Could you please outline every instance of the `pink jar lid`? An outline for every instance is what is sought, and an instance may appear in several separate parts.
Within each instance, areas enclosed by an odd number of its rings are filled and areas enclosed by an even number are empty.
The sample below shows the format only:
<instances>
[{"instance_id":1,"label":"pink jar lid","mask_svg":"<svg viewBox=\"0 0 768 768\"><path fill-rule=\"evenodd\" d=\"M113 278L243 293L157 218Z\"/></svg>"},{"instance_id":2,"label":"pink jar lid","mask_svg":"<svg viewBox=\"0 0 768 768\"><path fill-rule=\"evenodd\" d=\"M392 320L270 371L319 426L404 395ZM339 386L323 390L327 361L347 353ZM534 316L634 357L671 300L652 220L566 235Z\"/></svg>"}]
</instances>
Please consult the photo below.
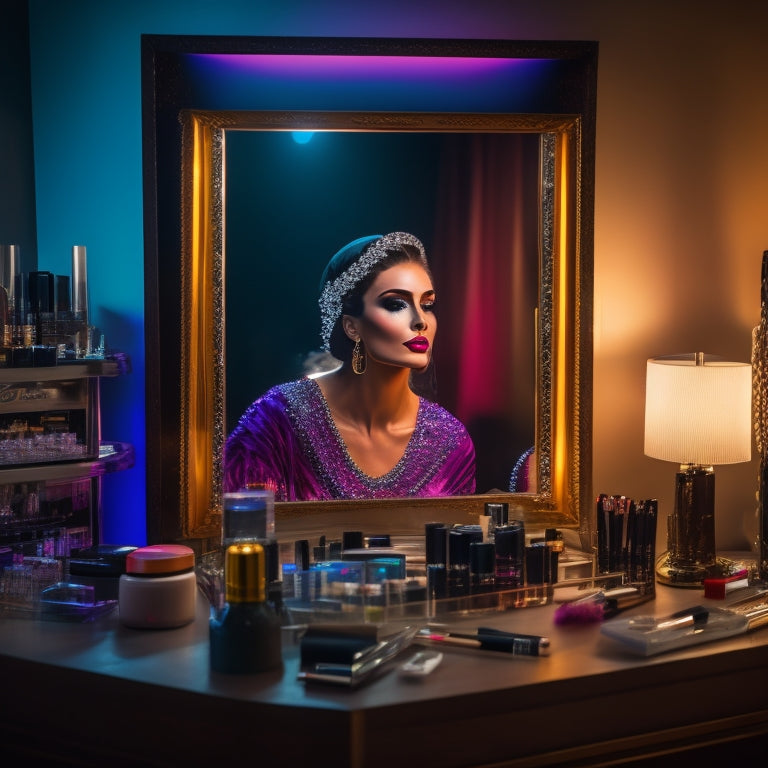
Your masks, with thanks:
<instances>
[{"instance_id":1,"label":"pink jar lid","mask_svg":"<svg viewBox=\"0 0 768 768\"><path fill-rule=\"evenodd\" d=\"M195 568L194 550L186 546L173 544L159 544L139 548L128 554L126 561L126 572L135 574L156 575L175 573Z\"/></svg>"}]
</instances>

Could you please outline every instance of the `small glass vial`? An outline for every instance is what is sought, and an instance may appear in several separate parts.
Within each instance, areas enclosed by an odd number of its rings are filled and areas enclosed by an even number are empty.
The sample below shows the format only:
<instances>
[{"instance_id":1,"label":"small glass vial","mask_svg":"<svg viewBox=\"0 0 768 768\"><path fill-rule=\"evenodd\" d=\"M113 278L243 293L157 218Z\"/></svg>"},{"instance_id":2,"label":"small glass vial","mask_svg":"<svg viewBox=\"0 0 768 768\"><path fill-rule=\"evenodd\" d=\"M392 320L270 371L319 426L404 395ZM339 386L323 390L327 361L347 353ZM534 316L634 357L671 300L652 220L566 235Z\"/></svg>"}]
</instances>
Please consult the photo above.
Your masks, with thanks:
<instances>
[{"instance_id":1,"label":"small glass vial","mask_svg":"<svg viewBox=\"0 0 768 768\"><path fill-rule=\"evenodd\" d=\"M230 545L225 552L225 566L226 602L220 614L211 618L209 628L211 670L216 672L231 673L258 673L282 668L281 625L279 618L267 601L264 548L257 542Z\"/></svg>"},{"instance_id":2,"label":"small glass vial","mask_svg":"<svg viewBox=\"0 0 768 768\"><path fill-rule=\"evenodd\" d=\"M126 556L125 572L120 577L118 592L120 621L128 627L160 629L181 627L193 621L195 617L197 593L196 578L194 570L195 561L193 549L182 545L162 544L137 548Z\"/></svg>"},{"instance_id":3,"label":"small glass vial","mask_svg":"<svg viewBox=\"0 0 768 768\"><path fill-rule=\"evenodd\" d=\"M507 503L500 503L486 502L484 506L484 514L485 520L483 521L487 528L487 533L484 537L484 541L494 542L496 528L507 524L509 520L509 508Z\"/></svg>"},{"instance_id":4,"label":"small glass vial","mask_svg":"<svg viewBox=\"0 0 768 768\"><path fill-rule=\"evenodd\" d=\"M234 543L258 540L261 541L273 539L275 534L274 513L274 492L268 489L249 488L240 491L224 493L222 497L223 503L222 543L225 548Z\"/></svg>"}]
</instances>

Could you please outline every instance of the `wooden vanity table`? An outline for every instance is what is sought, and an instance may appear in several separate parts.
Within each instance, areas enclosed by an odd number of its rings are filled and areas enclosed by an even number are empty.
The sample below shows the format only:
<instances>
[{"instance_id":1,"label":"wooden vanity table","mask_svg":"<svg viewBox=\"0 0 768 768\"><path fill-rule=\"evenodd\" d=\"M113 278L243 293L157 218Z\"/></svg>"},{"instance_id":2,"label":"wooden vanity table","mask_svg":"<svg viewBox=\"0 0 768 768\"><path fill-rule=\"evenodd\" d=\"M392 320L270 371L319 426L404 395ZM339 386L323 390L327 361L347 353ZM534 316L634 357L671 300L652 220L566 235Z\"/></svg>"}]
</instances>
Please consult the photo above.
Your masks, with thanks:
<instances>
[{"instance_id":1,"label":"wooden vanity table","mask_svg":"<svg viewBox=\"0 0 768 768\"><path fill-rule=\"evenodd\" d=\"M150 631L123 628L116 613L87 624L0 618L0 678L4 692L0 732L2 756L46 761L47 765L176 766L251 764L265 766L481 766L604 765L687 749L737 749L768 739L768 628L735 638L647 659L634 657L600 633L599 626L559 628L553 624L554 605L483 616L483 624L551 637L550 657L522 658L462 649L446 649L443 663L427 678L414 681L398 675L396 668L356 690L298 682L298 645L284 645L284 671L254 676L223 676L208 671L208 607L201 596L196 621L182 629ZM704 601L699 592L659 586L656 599L621 615L652 613L660 616Z\"/></svg>"}]
</instances>

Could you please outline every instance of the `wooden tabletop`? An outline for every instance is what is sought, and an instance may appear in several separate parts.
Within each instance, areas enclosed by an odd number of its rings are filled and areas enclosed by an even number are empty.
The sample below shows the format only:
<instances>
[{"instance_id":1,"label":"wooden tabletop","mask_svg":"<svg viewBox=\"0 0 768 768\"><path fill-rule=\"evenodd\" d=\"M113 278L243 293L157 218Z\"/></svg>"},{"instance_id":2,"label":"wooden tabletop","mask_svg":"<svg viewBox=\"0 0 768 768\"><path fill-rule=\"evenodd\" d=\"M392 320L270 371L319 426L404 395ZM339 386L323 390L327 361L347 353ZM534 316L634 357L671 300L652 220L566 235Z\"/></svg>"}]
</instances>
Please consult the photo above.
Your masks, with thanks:
<instances>
[{"instance_id":1,"label":"wooden tabletop","mask_svg":"<svg viewBox=\"0 0 768 768\"><path fill-rule=\"evenodd\" d=\"M260 764L359 766L565 765L626 750L636 753L669 748L706 732L711 737L731 738L734 733L768 733L768 629L650 658L637 657L600 633L600 626L555 627L553 605L484 615L482 624L551 638L551 655L539 659L463 649L444 649L444 662L428 678L413 680L399 675L395 664L388 672L354 690L298 681L298 645L283 643L284 669L259 675L221 675L209 670L208 608L201 596L195 622L174 630L138 630L122 627L117 612L89 624L0 618L0 680L5 693L0 726L0 744L19 755L42 754L54 764L54 755L80 755L81 764L139 765L224 764L247 751L268 761ZM658 586L656 599L620 615L664 615L695 604L723 605L721 601L706 601L700 592ZM476 619L464 625L465 632L477 627Z\"/></svg>"}]
</instances>

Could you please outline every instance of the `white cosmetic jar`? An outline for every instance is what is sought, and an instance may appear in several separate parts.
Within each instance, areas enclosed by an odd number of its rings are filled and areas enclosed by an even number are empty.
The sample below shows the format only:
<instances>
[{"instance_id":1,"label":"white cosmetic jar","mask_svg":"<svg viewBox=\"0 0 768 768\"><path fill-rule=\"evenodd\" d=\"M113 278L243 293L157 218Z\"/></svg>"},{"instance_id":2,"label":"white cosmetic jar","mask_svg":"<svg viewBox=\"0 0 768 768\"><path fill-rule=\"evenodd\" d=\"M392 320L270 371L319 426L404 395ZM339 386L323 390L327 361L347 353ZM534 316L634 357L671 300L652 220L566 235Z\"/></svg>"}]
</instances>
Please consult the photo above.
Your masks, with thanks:
<instances>
[{"instance_id":1,"label":"white cosmetic jar","mask_svg":"<svg viewBox=\"0 0 768 768\"><path fill-rule=\"evenodd\" d=\"M193 549L182 545L162 544L137 548L126 557L126 572L120 576L118 600L120 622L126 626L136 628L163 629L181 627L193 621L195 617L197 588L194 568L195 562Z\"/></svg>"}]
</instances>

